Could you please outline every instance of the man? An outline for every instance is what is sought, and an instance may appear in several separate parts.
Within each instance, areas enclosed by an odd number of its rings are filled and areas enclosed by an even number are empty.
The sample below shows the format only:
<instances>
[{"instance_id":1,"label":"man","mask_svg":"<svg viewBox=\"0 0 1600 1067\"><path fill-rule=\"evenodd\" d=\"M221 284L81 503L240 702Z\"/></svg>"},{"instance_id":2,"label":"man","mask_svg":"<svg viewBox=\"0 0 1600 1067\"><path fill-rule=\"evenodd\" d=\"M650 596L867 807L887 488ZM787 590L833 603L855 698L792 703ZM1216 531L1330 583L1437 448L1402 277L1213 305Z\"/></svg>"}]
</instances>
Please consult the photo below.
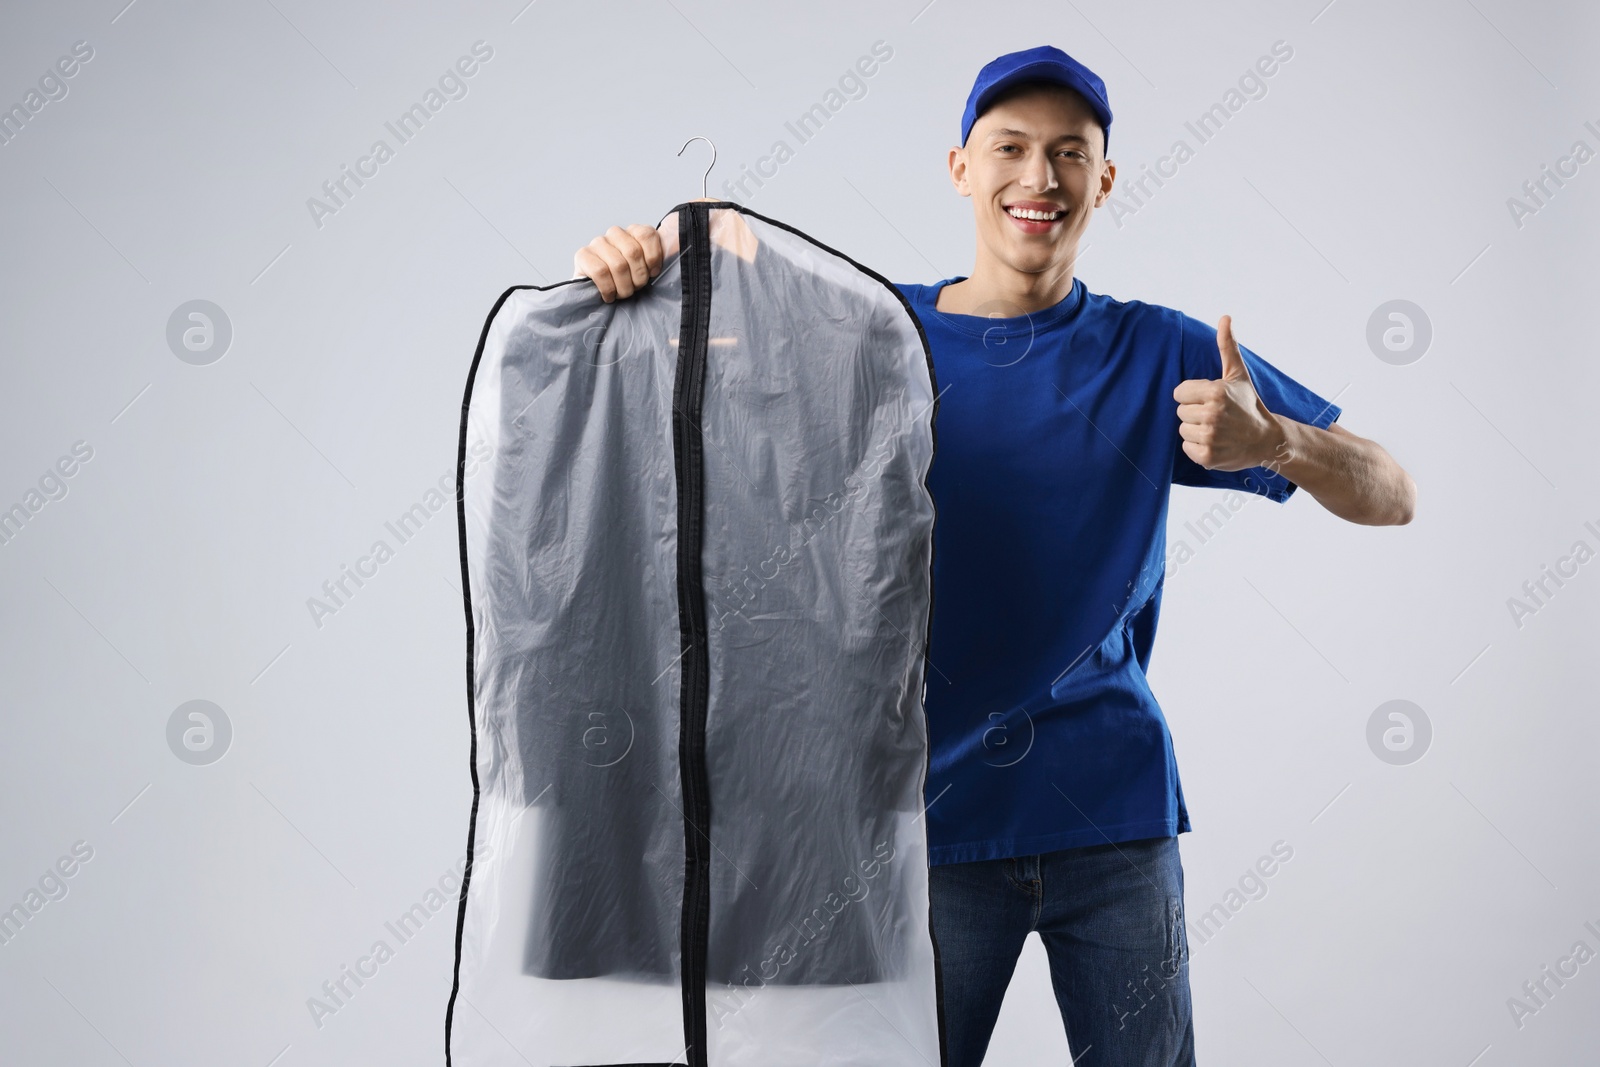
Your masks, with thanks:
<instances>
[{"instance_id":1,"label":"man","mask_svg":"<svg viewBox=\"0 0 1600 1067\"><path fill-rule=\"evenodd\" d=\"M999 57L979 73L947 163L956 192L972 199L979 243L972 275L899 287L925 327L941 393L929 487L937 507L927 708L932 752L927 789L932 921L940 955L950 1067L980 1064L1027 933L1038 930L1048 955L1054 989L1077 1067L1146 1067L1195 1063L1177 834L1190 829L1167 725L1146 680L1164 576L1166 514L1171 484L1239 489L1285 501L1298 485L1339 518L1372 526L1411 522L1416 485L1382 447L1335 424L1342 411L1234 341L1228 315L1214 329L1173 309L1090 293L1074 273L1077 250L1091 216L1110 196L1117 170L1105 155L1112 117L1102 80L1059 49L1045 46ZM606 300L628 297L660 271L664 251L654 228L610 228L574 258Z\"/></svg>"}]
</instances>

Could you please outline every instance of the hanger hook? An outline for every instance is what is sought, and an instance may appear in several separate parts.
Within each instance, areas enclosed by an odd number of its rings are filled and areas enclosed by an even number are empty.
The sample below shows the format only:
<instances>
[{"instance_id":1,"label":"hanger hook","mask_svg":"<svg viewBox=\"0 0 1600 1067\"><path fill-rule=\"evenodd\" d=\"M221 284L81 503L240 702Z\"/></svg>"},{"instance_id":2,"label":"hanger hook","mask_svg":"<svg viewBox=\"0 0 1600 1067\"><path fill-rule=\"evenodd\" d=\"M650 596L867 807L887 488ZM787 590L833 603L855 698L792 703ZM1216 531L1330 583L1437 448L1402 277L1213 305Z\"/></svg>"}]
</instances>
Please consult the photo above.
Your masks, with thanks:
<instances>
[{"instance_id":1,"label":"hanger hook","mask_svg":"<svg viewBox=\"0 0 1600 1067\"><path fill-rule=\"evenodd\" d=\"M707 137L696 135L685 142L677 154L680 158L687 146L695 140L703 140L711 147L712 155L711 161L708 165L702 179L702 199L708 199L707 187L710 171L715 163L717 152L714 143Z\"/></svg>"}]
</instances>

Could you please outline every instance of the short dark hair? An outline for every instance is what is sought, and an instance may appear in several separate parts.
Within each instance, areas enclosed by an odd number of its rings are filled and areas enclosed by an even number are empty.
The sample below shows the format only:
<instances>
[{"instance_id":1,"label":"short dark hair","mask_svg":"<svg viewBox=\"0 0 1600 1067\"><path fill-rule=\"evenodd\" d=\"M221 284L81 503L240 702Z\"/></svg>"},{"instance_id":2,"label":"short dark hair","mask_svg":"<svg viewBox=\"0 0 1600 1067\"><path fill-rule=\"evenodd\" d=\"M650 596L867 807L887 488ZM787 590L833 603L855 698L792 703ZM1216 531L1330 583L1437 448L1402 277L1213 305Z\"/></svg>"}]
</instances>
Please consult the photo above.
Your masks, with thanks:
<instances>
[{"instance_id":1,"label":"short dark hair","mask_svg":"<svg viewBox=\"0 0 1600 1067\"><path fill-rule=\"evenodd\" d=\"M1094 110L1087 98L1077 90L1056 80L1041 77L1024 79L1009 85L986 104L985 111L1025 93L1043 88L1059 90L1077 97L1093 116ZM1108 131L1102 125L1102 156L1108 149Z\"/></svg>"}]
</instances>

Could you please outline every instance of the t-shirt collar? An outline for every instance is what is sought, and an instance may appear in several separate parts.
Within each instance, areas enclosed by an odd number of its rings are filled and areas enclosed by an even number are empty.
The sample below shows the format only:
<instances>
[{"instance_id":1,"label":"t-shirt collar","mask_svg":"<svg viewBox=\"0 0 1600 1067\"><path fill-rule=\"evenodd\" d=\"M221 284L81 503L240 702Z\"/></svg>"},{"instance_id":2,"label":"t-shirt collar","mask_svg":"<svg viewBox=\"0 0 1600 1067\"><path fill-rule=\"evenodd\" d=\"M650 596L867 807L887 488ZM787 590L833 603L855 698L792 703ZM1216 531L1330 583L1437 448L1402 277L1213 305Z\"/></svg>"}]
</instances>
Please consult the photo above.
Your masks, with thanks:
<instances>
[{"instance_id":1,"label":"t-shirt collar","mask_svg":"<svg viewBox=\"0 0 1600 1067\"><path fill-rule=\"evenodd\" d=\"M966 280L967 276L953 276L927 287L925 302L921 308L942 323L956 330L980 337L1027 335L1068 320L1078 311L1083 302L1085 288L1081 278L1075 276L1070 292L1056 304L1034 313L1008 317L993 317L942 312L937 309L936 304L939 292L944 286Z\"/></svg>"}]
</instances>

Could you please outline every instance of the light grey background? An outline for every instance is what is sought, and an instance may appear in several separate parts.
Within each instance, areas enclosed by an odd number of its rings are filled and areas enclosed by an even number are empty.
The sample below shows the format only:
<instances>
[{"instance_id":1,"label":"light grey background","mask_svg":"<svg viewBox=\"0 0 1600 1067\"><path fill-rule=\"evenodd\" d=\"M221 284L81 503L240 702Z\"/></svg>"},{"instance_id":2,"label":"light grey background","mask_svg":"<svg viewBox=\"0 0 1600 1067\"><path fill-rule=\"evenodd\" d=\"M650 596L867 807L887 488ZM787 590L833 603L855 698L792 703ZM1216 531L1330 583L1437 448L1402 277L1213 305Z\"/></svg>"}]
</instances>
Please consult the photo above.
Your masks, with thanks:
<instances>
[{"instance_id":1,"label":"light grey background","mask_svg":"<svg viewBox=\"0 0 1600 1067\"><path fill-rule=\"evenodd\" d=\"M9 1064L438 1064L453 948L453 901L319 1026L307 1004L458 864L470 805L462 611L453 505L401 545L386 528L453 470L463 382L484 317L503 288L569 277L573 250L609 224L650 221L698 191L707 134L719 147L711 192L785 139L795 153L747 202L899 280L931 281L971 270L971 206L951 191L944 163L973 74L1000 52L1054 42L1104 75L1116 115L1112 157L1134 177L1280 40L1294 56L1135 214L1095 220L1080 272L1092 290L1234 319L1239 340L1344 408L1347 428L1385 443L1420 484L1418 520L1403 529L1344 525L1302 493L1284 507L1251 499L1170 576L1151 680L1171 722L1196 832L1182 838L1191 926L1280 840L1294 855L1192 955L1198 1057L1209 1065L1588 1064L1600 1033L1600 962L1589 962L1519 1027L1506 1001L1600 926L1594 697L1600 562L1587 562L1519 625L1507 602L1581 540L1600 550L1592 423L1599 160L1587 163L1519 226L1506 202L1581 140L1600 150L1599 20L1592 5L1473 0L1191 4L833 3L784 8L687 0L324 5L292 0L7 4L0 16L0 106L17 102L80 40L94 55L0 152L0 508L15 505L81 440L93 454L0 550L3 615L0 908L20 902L78 841L94 852L0 951L0 1059ZM493 57L320 228L306 205L479 40ZM1030 942L1008 996L990 1063L1063 1063L1069 1055L1037 940ZM1367 747L1368 717L1395 698L1424 708L1434 735L1422 760L1396 767ZM1432 346L1408 366L1380 361L1365 339L1374 308L1412 300L1432 321ZM196 366L168 348L168 317L198 298L223 308L234 336L221 360ZM198 766L168 748L168 719L189 700L213 701L233 729L223 758ZM894 54L806 145L785 130L879 40ZM306 603L382 538L395 554L319 627ZM1213 504L1223 493L1174 490L1171 541Z\"/></svg>"}]
</instances>

